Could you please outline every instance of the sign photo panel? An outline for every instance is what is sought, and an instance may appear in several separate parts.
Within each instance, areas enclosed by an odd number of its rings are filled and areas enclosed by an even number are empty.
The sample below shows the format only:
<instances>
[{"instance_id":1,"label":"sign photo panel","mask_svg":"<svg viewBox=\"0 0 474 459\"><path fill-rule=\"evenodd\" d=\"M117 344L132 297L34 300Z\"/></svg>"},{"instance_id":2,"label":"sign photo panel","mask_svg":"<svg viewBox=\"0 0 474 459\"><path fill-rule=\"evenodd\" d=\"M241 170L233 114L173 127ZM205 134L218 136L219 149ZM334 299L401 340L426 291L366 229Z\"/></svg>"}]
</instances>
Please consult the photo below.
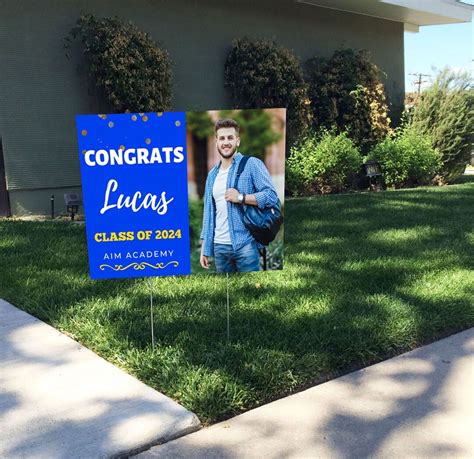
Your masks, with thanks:
<instances>
[{"instance_id":1,"label":"sign photo panel","mask_svg":"<svg viewBox=\"0 0 474 459\"><path fill-rule=\"evenodd\" d=\"M76 122L85 212L90 274L93 279L180 275L203 272L245 272L276 269L282 269L283 248L285 109L280 109L228 111L127 113L123 114L77 115Z\"/></svg>"}]
</instances>

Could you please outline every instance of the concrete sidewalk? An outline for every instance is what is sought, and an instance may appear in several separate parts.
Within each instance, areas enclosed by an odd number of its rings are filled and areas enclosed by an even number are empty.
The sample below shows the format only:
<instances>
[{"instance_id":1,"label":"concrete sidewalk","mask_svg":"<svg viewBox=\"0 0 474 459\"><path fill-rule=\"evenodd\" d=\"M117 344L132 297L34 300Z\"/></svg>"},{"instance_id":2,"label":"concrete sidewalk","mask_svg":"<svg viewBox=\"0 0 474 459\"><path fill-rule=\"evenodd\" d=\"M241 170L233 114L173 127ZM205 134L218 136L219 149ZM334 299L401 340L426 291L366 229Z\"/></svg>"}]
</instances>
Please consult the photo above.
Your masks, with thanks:
<instances>
[{"instance_id":1,"label":"concrete sidewalk","mask_svg":"<svg viewBox=\"0 0 474 459\"><path fill-rule=\"evenodd\" d=\"M259 458L428 458L436 457L453 458L474 458L474 382L473 371L474 329L470 329L424 347L261 407L219 424L154 448L138 455L139 459L158 458L204 458L208 459Z\"/></svg>"},{"instance_id":2,"label":"concrete sidewalk","mask_svg":"<svg viewBox=\"0 0 474 459\"><path fill-rule=\"evenodd\" d=\"M173 401L130 376L58 331L0 299L0 458L45 458L49 459L70 458L99 458L140 451L154 444L197 430L200 424L196 416Z\"/></svg>"}]
</instances>

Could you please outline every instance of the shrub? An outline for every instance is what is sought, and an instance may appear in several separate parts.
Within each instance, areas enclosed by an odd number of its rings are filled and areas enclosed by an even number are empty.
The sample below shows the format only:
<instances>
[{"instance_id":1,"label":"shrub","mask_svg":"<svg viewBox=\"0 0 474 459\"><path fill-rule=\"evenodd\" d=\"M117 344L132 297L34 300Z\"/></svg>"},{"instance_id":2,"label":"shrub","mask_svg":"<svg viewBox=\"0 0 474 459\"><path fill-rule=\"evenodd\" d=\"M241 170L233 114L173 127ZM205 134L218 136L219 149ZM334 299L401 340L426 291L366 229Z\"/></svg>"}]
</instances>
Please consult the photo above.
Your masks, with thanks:
<instances>
[{"instance_id":1,"label":"shrub","mask_svg":"<svg viewBox=\"0 0 474 459\"><path fill-rule=\"evenodd\" d=\"M190 238L192 246L197 245L200 237L202 224L202 220L203 206L202 201L195 199L189 199L188 204L189 216Z\"/></svg>"},{"instance_id":2,"label":"shrub","mask_svg":"<svg viewBox=\"0 0 474 459\"><path fill-rule=\"evenodd\" d=\"M474 97L473 80L468 73L458 73L446 68L440 72L432 86L423 92L413 111L412 124L414 129L431 136L434 147L441 153L442 161L441 174L446 181L452 182L462 174L466 165L469 161L474 137Z\"/></svg>"},{"instance_id":3,"label":"shrub","mask_svg":"<svg viewBox=\"0 0 474 459\"><path fill-rule=\"evenodd\" d=\"M247 38L235 40L225 63L225 87L230 91L233 108L287 108L287 137L290 144L300 135L304 132L308 124L309 109L307 103L307 92L301 68L295 56L286 49L271 41L265 40L251 40Z\"/></svg>"},{"instance_id":4,"label":"shrub","mask_svg":"<svg viewBox=\"0 0 474 459\"><path fill-rule=\"evenodd\" d=\"M279 270L283 269L283 246L284 248L283 238L278 237L278 238L271 242L266 249L266 256L267 270ZM261 257L261 267L263 270L263 257Z\"/></svg>"},{"instance_id":5,"label":"shrub","mask_svg":"<svg viewBox=\"0 0 474 459\"><path fill-rule=\"evenodd\" d=\"M313 127L317 130L323 128L329 129L336 128L338 132L347 131L350 137L358 147L365 151L383 139L390 132L390 121L384 88L380 78L380 72L377 66L371 62L368 54L363 51L356 52L351 49L337 50L329 60L317 57L307 61L305 65L305 77L308 84L308 93L311 103L312 119Z\"/></svg>"},{"instance_id":6,"label":"shrub","mask_svg":"<svg viewBox=\"0 0 474 459\"><path fill-rule=\"evenodd\" d=\"M146 33L141 31L131 23L126 24L115 18L108 18L98 19L92 15L82 15L66 39L66 47L70 47L71 44L78 36L83 46L83 50L88 68L88 74L95 82L98 89L102 91L115 111L123 111L136 112L169 110L171 106L171 82L172 74L170 57L166 51L158 47Z\"/></svg>"},{"instance_id":7,"label":"shrub","mask_svg":"<svg viewBox=\"0 0 474 459\"><path fill-rule=\"evenodd\" d=\"M350 184L352 179L358 171L362 162L360 153L346 133L335 134L329 131L322 131L320 135L307 137L291 149L291 154L287 164L287 184L291 195L297 195L319 193L323 194L344 191Z\"/></svg>"},{"instance_id":8,"label":"shrub","mask_svg":"<svg viewBox=\"0 0 474 459\"><path fill-rule=\"evenodd\" d=\"M432 147L430 136L419 134L411 127L407 127L394 136L388 137L371 151L366 159L374 159L380 163L386 184L398 188L423 184L427 184L436 174L439 170L441 165L441 160L439 152Z\"/></svg>"}]
</instances>

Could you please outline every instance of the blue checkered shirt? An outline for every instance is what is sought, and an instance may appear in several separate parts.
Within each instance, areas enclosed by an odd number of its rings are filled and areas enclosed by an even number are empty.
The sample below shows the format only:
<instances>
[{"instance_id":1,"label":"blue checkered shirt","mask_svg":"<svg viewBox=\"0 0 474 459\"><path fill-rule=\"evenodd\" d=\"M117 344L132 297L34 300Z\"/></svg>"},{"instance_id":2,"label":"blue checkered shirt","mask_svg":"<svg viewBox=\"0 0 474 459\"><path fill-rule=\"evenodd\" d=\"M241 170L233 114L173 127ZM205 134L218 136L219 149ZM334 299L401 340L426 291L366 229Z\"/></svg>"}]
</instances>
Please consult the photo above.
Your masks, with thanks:
<instances>
[{"instance_id":1,"label":"blue checkered shirt","mask_svg":"<svg viewBox=\"0 0 474 459\"><path fill-rule=\"evenodd\" d=\"M255 194L258 208L274 207L278 202L278 196L268 171L262 161L255 157L251 157L248 161L238 181L238 191L243 194ZM203 242L203 247L202 254L206 256L214 256L214 236L216 213L215 203L212 194L214 183L220 167L221 163L220 161L209 173L207 178L204 197L204 202L203 225L201 235ZM243 218L242 205L229 202L227 202L227 207L229 230L231 242L234 250L238 250L254 240L252 236L243 223ZM233 161L229 170L227 181L227 189L234 187L238 166L243 155L238 152L234 156Z\"/></svg>"}]
</instances>

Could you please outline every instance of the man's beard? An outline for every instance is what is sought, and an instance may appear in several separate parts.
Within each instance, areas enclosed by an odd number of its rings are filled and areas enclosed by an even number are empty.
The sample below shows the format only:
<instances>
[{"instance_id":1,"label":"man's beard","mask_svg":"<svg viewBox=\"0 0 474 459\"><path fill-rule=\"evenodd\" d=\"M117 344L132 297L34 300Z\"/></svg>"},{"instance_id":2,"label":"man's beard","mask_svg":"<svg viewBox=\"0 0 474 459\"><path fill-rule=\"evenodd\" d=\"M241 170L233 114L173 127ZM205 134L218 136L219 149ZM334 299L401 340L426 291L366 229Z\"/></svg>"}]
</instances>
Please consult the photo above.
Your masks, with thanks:
<instances>
[{"instance_id":1,"label":"man's beard","mask_svg":"<svg viewBox=\"0 0 474 459\"><path fill-rule=\"evenodd\" d=\"M226 153L218 147L217 148L218 152L222 158L226 159L230 158L234 155L237 150L238 147L236 145L235 147L231 149Z\"/></svg>"}]
</instances>

